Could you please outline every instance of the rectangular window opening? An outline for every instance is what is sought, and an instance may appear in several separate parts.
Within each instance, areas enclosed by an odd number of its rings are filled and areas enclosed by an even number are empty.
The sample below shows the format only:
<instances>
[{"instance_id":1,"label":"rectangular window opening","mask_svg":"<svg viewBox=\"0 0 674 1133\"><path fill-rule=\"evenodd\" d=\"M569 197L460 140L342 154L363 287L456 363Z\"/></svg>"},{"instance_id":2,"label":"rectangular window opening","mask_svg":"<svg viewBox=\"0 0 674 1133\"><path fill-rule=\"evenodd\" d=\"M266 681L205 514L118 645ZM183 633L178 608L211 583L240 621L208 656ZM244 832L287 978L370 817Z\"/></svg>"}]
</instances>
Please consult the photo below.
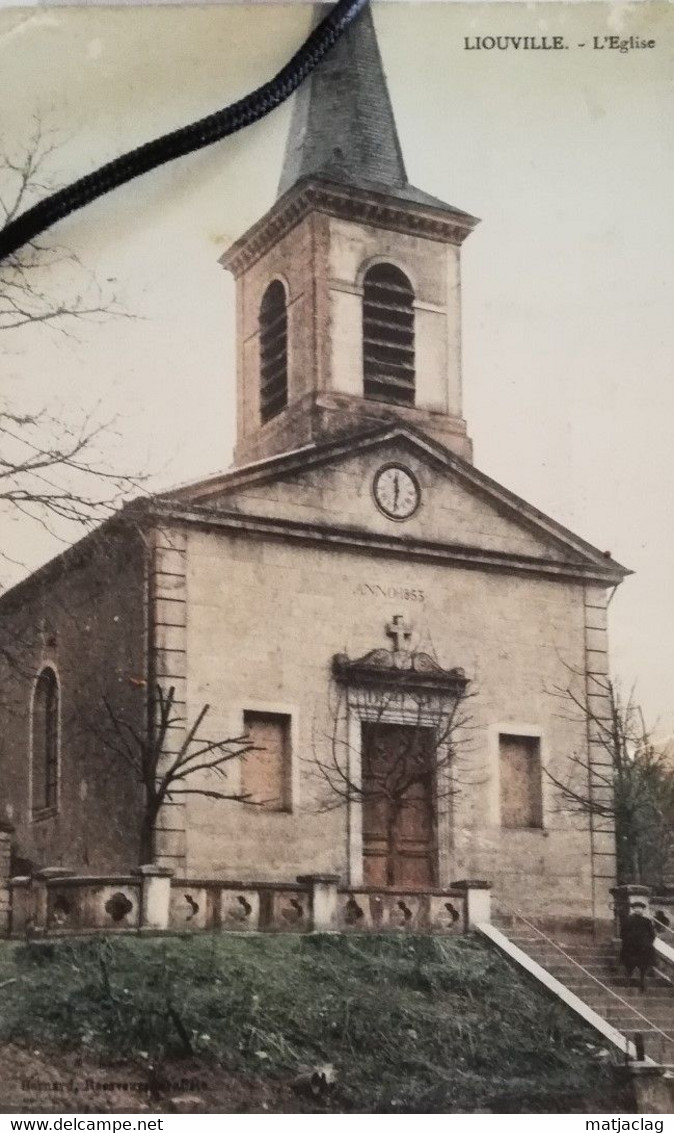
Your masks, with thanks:
<instances>
[{"instance_id":1,"label":"rectangular window opening","mask_svg":"<svg viewBox=\"0 0 674 1133\"><path fill-rule=\"evenodd\" d=\"M259 805L255 809L280 812L291 811L291 716L283 714L252 711L245 711L244 716L244 730L250 742L257 750L251 750L241 759L241 789L243 794L250 796L250 801Z\"/></svg>"},{"instance_id":2,"label":"rectangular window opening","mask_svg":"<svg viewBox=\"0 0 674 1133\"><path fill-rule=\"evenodd\" d=\"M499 739L500 807L502 827L512 829L539 829L543 827L541 747L540 737L500 734Z\"/></svg>"}]
</instances>

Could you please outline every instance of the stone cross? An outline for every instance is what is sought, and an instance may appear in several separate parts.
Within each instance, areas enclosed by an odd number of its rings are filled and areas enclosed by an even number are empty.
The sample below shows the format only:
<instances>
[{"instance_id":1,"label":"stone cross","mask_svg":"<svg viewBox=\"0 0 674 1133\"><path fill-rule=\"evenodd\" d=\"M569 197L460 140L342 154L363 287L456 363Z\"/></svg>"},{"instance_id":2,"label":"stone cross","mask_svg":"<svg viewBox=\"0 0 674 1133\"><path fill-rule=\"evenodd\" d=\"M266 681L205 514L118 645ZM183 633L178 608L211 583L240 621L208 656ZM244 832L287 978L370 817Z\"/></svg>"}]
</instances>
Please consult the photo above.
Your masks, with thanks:
<instances>
[{"instance_id":1,"label":"stone cross","mask_svg":"<svg viewBox=\"0 0 674 1133\"><path fill-rule=\"evenodd\" d=\"M411 627L406 623L403 615L395 615L392 620L386 627L386 633L393 640L395 652L407 652L409 649L409 644L411 637Z\"/></svg>"}]
</instances>

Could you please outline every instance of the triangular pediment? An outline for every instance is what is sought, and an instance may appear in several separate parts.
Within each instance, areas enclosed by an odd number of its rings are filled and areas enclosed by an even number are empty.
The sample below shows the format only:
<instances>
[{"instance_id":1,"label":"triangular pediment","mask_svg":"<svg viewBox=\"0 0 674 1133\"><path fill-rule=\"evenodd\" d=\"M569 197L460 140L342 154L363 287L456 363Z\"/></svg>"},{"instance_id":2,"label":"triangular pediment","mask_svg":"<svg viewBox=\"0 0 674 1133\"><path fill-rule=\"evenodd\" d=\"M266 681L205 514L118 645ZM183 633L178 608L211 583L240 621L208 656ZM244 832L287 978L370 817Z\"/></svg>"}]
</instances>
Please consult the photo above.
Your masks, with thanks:
<instances>
[{"instance_id":1,"label":"triangular pediment","mask_svg":"<svg viewBox=\"0 0 674 1133\"><path fill-rule=\"evenodd\" d=\"M577 574L616 583L629 571L431 439L406 426L395 423L367 433L353 434L261 461L160 497L163 508L210 515L221 523L228 517L242 527L247 518L254 528L308 538L363 542L367 545L454 560L472 565L509 567L560 574ZM388 516L376 500L377 475L388 466L406 471L419 490L418 507L405 521Z\"/></svg>"}]
</instances>

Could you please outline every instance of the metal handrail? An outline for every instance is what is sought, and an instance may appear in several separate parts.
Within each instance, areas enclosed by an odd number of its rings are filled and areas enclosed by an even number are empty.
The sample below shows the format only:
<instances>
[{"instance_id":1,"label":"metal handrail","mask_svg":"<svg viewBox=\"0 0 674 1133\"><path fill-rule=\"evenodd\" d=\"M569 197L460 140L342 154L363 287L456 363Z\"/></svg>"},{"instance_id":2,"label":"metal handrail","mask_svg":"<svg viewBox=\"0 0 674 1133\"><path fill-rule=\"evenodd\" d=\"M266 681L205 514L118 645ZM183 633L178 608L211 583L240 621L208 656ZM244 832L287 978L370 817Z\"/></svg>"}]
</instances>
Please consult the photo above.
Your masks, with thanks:
<instances>
[{"instance_id":1,"label":"metal handrail","mask_svg":"<svg viewBox=\"0 0 674 1133\"><path fill-rule=\"evenodd\" d=\"M526 918L520 911L515 909L498 899L497 904L519 919L531 929L555 948L569 961L610 995L638 1017L648 1024L648 1029L661 1035L667 1042L674 1043L674 1036L667 1033L651 1021L645 1015L597 977L590 972L580 963L571 956L558 944L538 927Z\"/></svg>"},{"instance_id":2,"label":"metal handrail","mask_svg":"<svg viewBox=\"0 0 674 1133\"><path fill-rule=\"evenodd\" d=\"M674 928L664 924L655 917L647 913L648 917L654 925L658 934L667 933L674 937Z\"/></svg>"},{"instance_id":3,"label":"metal handrail","mask_svg":"<svg viewBox=\"0 0 674 1133\"><path fill-rule=\"evenodd\" d=\"M659 933L663 931L667 932L674 936L674 929L664 925L653 917L649 915L647 916L656 927L656 931ZM670 986L674 988L674 980L659 968L655 967L654 968L655 973L661 978L667 981ZM668 958L666 957L660 957L667 962ZM672 962L670 959L669 961L670 965Z\"/></svg>"}]
</instances>

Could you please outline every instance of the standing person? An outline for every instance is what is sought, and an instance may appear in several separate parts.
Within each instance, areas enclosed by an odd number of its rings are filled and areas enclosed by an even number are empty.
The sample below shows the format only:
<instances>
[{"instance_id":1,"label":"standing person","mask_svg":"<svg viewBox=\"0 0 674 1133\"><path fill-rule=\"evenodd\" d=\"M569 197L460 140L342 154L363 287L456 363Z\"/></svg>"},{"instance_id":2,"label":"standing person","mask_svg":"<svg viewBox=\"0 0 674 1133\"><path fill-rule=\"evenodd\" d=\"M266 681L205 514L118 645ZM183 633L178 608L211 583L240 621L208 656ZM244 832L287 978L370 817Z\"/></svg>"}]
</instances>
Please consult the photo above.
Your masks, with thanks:
<instances>
[{"instance_id":1,"label":"standing person","mask_svg":"<svg viewBox=\"0 0 674 1133\"><path fill-rule=\"evenodd\" d=\"M635 969L639 970L641 991L645 990L645 974L655 965L655 952L654 948L655 928L650 918L645 915L646 903L636 903L630 915L624 919L621 925L621 946L620 959L629 978Z\"/></svg>"}]
</instances>

